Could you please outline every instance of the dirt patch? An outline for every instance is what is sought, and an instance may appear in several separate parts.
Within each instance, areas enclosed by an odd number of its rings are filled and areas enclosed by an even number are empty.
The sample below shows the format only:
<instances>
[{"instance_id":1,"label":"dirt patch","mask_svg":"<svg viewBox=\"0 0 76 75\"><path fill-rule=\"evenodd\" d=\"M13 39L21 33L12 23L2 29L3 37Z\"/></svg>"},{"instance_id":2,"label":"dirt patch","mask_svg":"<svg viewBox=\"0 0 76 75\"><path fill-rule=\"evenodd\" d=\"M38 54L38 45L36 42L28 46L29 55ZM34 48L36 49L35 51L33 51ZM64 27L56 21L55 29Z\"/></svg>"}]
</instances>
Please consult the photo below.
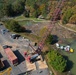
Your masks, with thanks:
<instances>
[{"instance_id":1,"label":"dirt patch","mask_svg":"<svg viewBox=\"0 0 76 75\"><path fill-rule=\"evenodd\" d=\"M73 27L73 28L76 27L76 25L74 24L66 24L66 26Z\"/></svg>"},{"instance_id":2,"label":"dirt patch","mask_svg":"<svg viewBox=\"0 0 76 75\"><path fill-rule=\"evenodd\" d=\"M76 33L73 32L62 27L58 25L55 25L54 30L53 28L52 34L54 34L60 37L61 38L71 38L75 37L74 34L76 34Z\"/></svg>"},{"instance_id":3,"label":"dirt patch","mask_svg":"<svg viewBox=\"0 0 76 75\"><path fill-rule=\"evenodd\" d=\"M38 35L40 34L40 30L44 27L51 24L49 23L51 22L40 22L42 23L37 23L32 25L26 26L25 26L27 30L31 30L33 34Z\"/></svg>"},{"instance_id":4,"label":"dirt patch","mask_svg":"<svg viewBox=\"0 0 76 75\"><path fill-rule=\"evenodd\" d=\"M58 39L64 41L66 40L64 39L71 38L75 39L76 37L76 33L66 29L57 24L56 24L53 29L51 33L52 35L56 35L60 38ZM40 23L34 24L30 26L26 26L26 29L28 29L32 31L32 33L38 36L40 36L40 30L44 27L48 26L49 24L51 26L50 22L44 22Z\"/></svg>"},{"instance_id":5,"label":"dirt patch","mask_svg":"<svg viewBox=\"0 0 76 75\"><path fill-rule=\"evenodd\" d=\"M59 44L60 42L65 43L65 42L68 43L68 40L66 39L76 39L76 33L67 29L66 29L62 27L57 24L56 24L53 29L51 33L53 35L57 35L59 39Z\"/></svg>"}]
</instances>

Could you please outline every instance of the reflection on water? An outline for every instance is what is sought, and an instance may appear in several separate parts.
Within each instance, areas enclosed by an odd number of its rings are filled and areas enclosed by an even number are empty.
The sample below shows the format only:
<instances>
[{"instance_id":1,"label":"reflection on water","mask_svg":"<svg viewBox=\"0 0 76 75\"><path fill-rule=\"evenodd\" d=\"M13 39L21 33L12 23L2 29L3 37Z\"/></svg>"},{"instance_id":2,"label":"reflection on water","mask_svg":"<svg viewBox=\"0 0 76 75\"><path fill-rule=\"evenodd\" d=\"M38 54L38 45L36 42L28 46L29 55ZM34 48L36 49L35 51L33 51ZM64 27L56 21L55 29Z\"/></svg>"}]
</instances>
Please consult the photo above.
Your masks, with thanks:
<instances>
[{"instance_id":1,"label":"reflection on water","mask_svg":"<svg viewBox=\"0 0 76 75\"><path fill-rule=\"evenodd\" d=\"M74 50L74 53L70 55L69 59L72 60L72 61L74 64L72 69L71 70L74 75L76 75L76 40L75 40L71 42L71 46Z\"/></svg>"},{"instance_id":2,"label":"reflection on water","mask_svg":"<svg viewBox=\"0 0 76 75\"><path fill-rule=\"evenodd\" d=\"M71 42L71 47L74 49L76 49L76 40L75 40Z\"/></svg>"},{"instance_id":3,"label":"reflection on water","mask_svg":"<svg viewBox=\"0 0 76 75\"><path fill-rule=\"evenodd\" d=\"M73 66L70 70L73 75L76 75L76 39L67 39L66 42L68 42L68 46L69 44L70 46L70 47L74 49L74 53L71 53L63 51L62 52L64 56L68 56L69 60L72 61L73 65ZM63 45L67 45L67 44L63 44ZM67 63L70 65L72 64Z\"/></svg>"}]
</instances>

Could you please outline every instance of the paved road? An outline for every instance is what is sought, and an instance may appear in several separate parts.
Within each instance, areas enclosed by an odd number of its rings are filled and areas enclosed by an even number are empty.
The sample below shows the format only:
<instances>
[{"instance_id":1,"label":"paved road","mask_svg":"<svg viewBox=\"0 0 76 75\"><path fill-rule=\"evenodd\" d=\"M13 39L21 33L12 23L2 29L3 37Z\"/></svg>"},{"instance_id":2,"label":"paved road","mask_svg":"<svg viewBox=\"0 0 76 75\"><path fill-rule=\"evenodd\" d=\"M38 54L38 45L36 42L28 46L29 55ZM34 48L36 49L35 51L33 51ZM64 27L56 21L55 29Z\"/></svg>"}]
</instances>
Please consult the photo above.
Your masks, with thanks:
<instances>
[{"instance_id":1,"label":"paved road","mask_svg":"<svg viewBox=\"0 0 76 75\"><path fill-rule=\"evenodd\" d=\"M5 35L4 33L3 35L1 30L3 29L7 29L3 26L0 26L0 39L3 41L0 41L0 42L4 43L5 42L9 42L13 43L15 41L11 38L10 37L11 33L9 32L5 32Z\"/></svg>"},{"instance_id":2,"label":"paved road","mask_svg":"<svg viewBox=\"0 0 76 75\"><path fill-rule=\"evenodd\" d=\"M4 60L7 60L8 64L12 67L12 70L11 75L19 75L19 74L23 75L25 74L22 74L26 72L26 68L24 63L26 62L24 61L23 61L17 66L16 67L12 65L6 56L5 52L3 51L5 50L0 50L1 53L3 57L2 59ZM14 44L19 44L22 42L19 40L15 40L11 38L10 37L11 33L9 32L5 32L5 34L2 34L1 30L6 28L4 26L0 26L0 44L1 46L6 44L9 45L9 43L12 44L16 43ZM7 66L7 64L5 63L6 68ZM21 56L23 53L21 54L20 50L19 53L20 51ZM21 44L21 45L22 45L23 44ZM15 49L16 51L16 48ZM7 61L5 61L5 62L6 62Z\"/></svg>"},{"instance_id":3,"label":"paved road","mask_svg":"<svg viewBox=\"0 0 76 75\"><path fill-rule=\"evenodd\" d=\"M5 53L3 49L1 50L0 51L3 57L2 59L5 60L7 60L7 63L10 64L8 65L12 67L12 70L11 75L26 75L26 70L27 72L26 67L25 60L23 54L24 51L28 49L31 50L31 48L28 48L28 43L30 42L28 42L24 39L23 38L15 39L15 40L11 38L10 37L11 33L9 32L4 33L6 34L2 34L1 29L5 29L5 27L1 26L0 27L0 44L1 46L7 44L9 45L10 42L10 45L15 44L17 44L18 47L13 48L15 49L12 48L12 49L18 58L19 62L20 62L17 66L13 66L8 59L6 54ZM28 72L28 75L48 75L48 73L49 73L47 69L43 70L39 70L38 67L37 62L36 64L37 70L36 71L32 71ZM6 63L5 62L5 66L8 67Z\"/></svg>"}]
</instances>

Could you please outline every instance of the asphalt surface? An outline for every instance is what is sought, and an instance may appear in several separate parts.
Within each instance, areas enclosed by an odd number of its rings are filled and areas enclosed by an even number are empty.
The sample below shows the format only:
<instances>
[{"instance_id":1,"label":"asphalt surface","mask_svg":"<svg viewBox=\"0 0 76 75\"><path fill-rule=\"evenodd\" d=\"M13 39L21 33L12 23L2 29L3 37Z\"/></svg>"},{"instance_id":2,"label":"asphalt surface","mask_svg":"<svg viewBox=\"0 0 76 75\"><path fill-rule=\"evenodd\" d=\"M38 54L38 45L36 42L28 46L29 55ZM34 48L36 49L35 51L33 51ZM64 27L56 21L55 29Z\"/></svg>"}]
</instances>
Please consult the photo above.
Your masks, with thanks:
<instances>
[{"instance_id":1,"label":"asphalt surface","mask_svg":"<svg viewBox=\"0 0 76 75\"><path fill-rule=\"evenodd\" d=\"M2 58L5 62L5 67L7 67L11 66L12 68L12 70L11 75L18 75L27 71L26 70L24 63L26 61L22 61L19 65L15 66L12 65L6 56L7 56L4 52L4 50L2 50L0 51L3 57L4 58ZM3 35L1 30L3 29L7 29L5 27L1 26L0 27L0 45L2 46L7 44L8 46L10 42L10 44L17 43L15 44L20 44L20 41L19 40L15 40L10 37L11 33L9 32L5 32L5 35L4 33ZM6 64L6 62L8 63L9 65ZM17 49L16 47L15 51ZM6 59L7 61L5 61ZM22 75L24 75L23 73Z\"/></svg>"},{"instance_id":2,"label":"asphalt surface","mask_svg":"<svg viewBox=\"0 0 76 75\"><path fill-rule=\"evenodd\" d=\"M10 37L11 33L9 32L5 32L5 35L4 33L3 35L1 30L3 29L7 29L3 26L0 26L0 40L1 38L0 42L4 43L5 42L9 42L13 43L15 41L11 38ZM1 42L1 40L2 40L2 41Z\"/></svg>"},{"instance_id":3,"label":"asphalt surface","mask_svg":"<svg viewBox=\"0 0 76 75\"><path fill-rule=\"evenodd\" d=\"M0 45L2 46L8 44L6 45L11 45L14 44L12 45L16 44L17 46L16 48L16 45L13 49L12 47L12 50L18 58L19 62L20 63L16 66L13 66L7 57L7 56L2 48L2 50L0 50L0 51L2 55L2 58L1 59L6 62L4 62L6 68L10 67L11 65L12 69L11 75L49 75L49 73L48 69L40 70L38 67L37 61L36 64L35 62L37 70L35 71L29 71L28 73L26 67L27 69L26 65L25 60L23 53L24 51L28 49L30 50L32 49L28 47L29 42L22 38L22 37L18 39L13 39L10 37L11 33L12 32L5 32L5 34L2 34L1 28L2 29L7 29L3 26L0 26ZM26 74L27 71L28 74ZM10 43L11 44L9 44L9 43ZM8 64L8 65L7 66L7 64Z\"/></svg>"}]
</instances>

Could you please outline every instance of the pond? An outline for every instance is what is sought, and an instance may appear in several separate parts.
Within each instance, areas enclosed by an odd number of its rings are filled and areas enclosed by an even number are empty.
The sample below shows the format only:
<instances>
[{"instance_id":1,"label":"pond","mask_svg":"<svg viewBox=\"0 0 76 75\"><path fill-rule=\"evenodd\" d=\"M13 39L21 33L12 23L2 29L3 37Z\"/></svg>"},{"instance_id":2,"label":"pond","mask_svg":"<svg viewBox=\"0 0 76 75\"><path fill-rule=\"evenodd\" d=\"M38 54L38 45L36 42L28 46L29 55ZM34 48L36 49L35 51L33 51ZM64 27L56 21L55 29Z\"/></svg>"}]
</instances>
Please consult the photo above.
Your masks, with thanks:
<instances>
[{"instance_id":1,"label":"pond","mask_svg":"<svg viewBox=\"0 0 76 75\"><path fill-rule=\"evenodd\" d=\"M76 75L76 40L75 40L71 42L71 46L74 50L74 53L70 54L69 58L74 64L73 63L73 68L71 70L74 75Z\"/></svg>"},{"instance_id":2,"label":"pond","mask_svg":"<svg viewBox=\"0 0 76 75\"><path fill-rule=\"evenodd\" d=\"M72 53L67 52L63 51L61 51L65 58L68 59L67 65L69 66L67 66L69 71L74 75L76 75L76 40L70 39L66 40L69 42L70 47L74 49L74 52ZM67 44L62 44L65 46Z\"/></svg>"}]
</instances>

